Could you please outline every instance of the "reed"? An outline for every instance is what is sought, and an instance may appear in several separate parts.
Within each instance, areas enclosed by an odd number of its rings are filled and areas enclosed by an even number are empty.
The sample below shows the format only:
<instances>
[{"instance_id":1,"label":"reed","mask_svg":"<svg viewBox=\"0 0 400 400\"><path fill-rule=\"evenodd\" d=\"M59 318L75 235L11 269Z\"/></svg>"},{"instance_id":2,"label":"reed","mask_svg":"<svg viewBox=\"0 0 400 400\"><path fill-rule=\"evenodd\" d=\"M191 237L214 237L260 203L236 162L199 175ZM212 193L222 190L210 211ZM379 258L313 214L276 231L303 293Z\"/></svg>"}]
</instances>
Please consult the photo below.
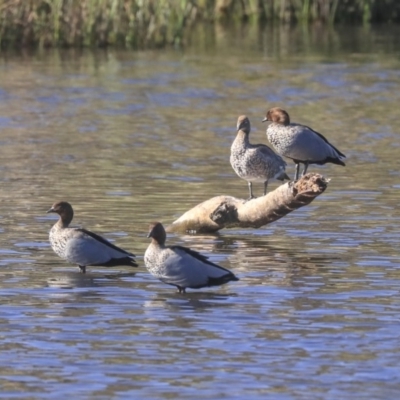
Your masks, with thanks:
<instances>
[{"instance_id":1,"label":"reed","mask_svg":"<svg viewBox=\"0 0 400 400\"><path fill-rule=\"evenodd\" d=\"M87 46L98 47L112 45L137 48L154 47L161 47L172 44L180 44L190 33L190 28L199 21L205 22L238 20L263 23L275 20L284 23L291 23L299 21L310 23L317 21L328 24L354 22L359 23L390 22L400 22L400 1L396 0L28 0L0 0L0 47L43 46Z\"/></svg>"}]
</instances>

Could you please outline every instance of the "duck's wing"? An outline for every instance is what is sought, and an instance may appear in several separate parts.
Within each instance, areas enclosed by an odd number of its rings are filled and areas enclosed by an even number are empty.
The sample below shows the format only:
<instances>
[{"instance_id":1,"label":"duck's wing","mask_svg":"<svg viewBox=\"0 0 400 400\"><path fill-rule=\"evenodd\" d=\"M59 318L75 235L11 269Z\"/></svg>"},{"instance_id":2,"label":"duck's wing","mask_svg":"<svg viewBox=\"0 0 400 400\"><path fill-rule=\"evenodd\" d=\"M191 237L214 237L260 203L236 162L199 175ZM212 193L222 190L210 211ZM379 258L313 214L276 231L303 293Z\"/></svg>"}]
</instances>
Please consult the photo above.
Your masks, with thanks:
<instances>
[{"instance_id":1,"label":"duck's wing","mask_svg":"<svg viewBox=\"0 0 400 400\"><path fill-rule=\"evenodd\" d=\"M90 231L83 228L76 228L76 230L80 231L89 236L108 247L124 254L130 256L135 256L133 253L125 251L125 250L113 244L103 237L95 233Z\"/></svg>"},{"instance_id":2,"label":"duck's wing","mask_svg":"<svg viewBox=\"0 0 400 400\"><path fill-rule=\"evenodd\" d=\"M267 157L275 162L279 163L281 167L286 167L287 164L286 163L281 156L280 156L273 151L269 146L262 144L258 144L257 147L257 151L258 151L265 157Z\"/></svg>"},{"instance_id":3,"label":"duck's wing","mask_svg":"<svg viewBox=\"0 0 400 400\"><path fill-rule=\"evenodd\" d=\"M134 260L134 255L114 245L102 237L92 232L82 228L76 228L71 231L66 246L66 255L68 260L73 263L83 266L93 265L104 266L126 265L135 266L137 265Z\"/></svg>"},{"instance_id":4,"label":"duck's wing","mask_svg":"<svg viewBox=\"0 0 400 400\"><path fill-rule=\"evenodd\" d=\"M198 252L187 247L177 245L175 246L171 246L169 247L171 250L181 252L182 254L186 254L203 263L227 272L229 272L230 271L210 261L208 257Z\"/></svg>"},{"instance_id":5,"label":"duck's wing","mask_svg":"<svg viewBox=\"0 0 400 400\"><path fill-rule=\"evenodd\" d=\"M161 279L165 282L181 287L200 288L206 286L211 286L223 284L231 280L237 280L233 273L226 269L208 260L208 258L198 252L182 246L169 246L170 256L165 262L165 271L168 276Z\"/></svg>"},{"instance_id":6,"label":"duck's wing","mask_svg":"<svg viewBox=\"0 0 400 400\"><path fill-rule=\"evenodd\" d=\"M295 124L303 128L307 129L315 134L319 137L331 147L335 150L334 151L338 154L338 156L346 158L346 156L341 152L327 140L325 136L311 128L307 126L299 124Z\"/></svg>"}]
</instances>

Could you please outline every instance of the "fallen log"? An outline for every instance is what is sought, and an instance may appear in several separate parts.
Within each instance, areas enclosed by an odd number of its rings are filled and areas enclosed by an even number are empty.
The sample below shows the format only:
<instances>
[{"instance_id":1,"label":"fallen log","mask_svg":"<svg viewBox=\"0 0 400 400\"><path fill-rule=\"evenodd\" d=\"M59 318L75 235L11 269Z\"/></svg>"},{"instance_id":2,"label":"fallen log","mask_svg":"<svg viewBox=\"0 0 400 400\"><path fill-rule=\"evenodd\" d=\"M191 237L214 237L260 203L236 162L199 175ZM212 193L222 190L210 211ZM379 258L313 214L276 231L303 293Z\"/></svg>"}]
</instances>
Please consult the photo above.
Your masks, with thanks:
<instances>
[{"instance_id":1,"label":"fallen log","mask_svg":"<svg viewBox=\"0 0 400 400\"><path fill-rule=\"evenodd\" d=\"M188 211L166 228L167 232L194 233L212 233L224 228L231 228L235 227L248 228L259 228L285 216L289 213L299 208L309 204L318 196L324 192L329 181L325 179L322 175L314 173L309 173L302 177L295 183L289 182L278 187L273 191L268 193L264 196L252 199L248 201L246 200L224 195L216 196L197 205Z\"/></svg>"}]
</instances>

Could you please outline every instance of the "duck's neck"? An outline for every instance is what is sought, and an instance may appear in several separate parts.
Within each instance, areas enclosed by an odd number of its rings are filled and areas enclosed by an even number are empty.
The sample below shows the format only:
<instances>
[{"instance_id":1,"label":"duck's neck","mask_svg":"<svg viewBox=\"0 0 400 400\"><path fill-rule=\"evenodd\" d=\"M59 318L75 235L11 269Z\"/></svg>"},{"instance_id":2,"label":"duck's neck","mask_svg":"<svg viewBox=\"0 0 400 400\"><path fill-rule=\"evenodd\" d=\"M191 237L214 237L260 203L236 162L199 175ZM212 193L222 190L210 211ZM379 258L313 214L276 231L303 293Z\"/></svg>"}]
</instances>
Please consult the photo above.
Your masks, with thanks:
<instances>
[{"instance_id":1,"label":"duck's neck","mask_svg":"<svg viewBox=\"0 0 400 400\"><path fill-rule=\"evenodd\" d=\"M273 122L269 125L274 125L276 127L283 128L291 124L287 123L279 122Z\"/></svg>"},{"instance_id":2,"label":"duck's neck","mask_svg":"<svg viewBox=\"0 0 400 400\"><path fill-rule=\"evenodd\" d=\"M54 226L58 229L63 229L68 228L68 227L70 223L70 221L66 221L60 218Z\"/></svg>"},{"instance_id":3,"label":"duck's neck","mask_svg":"<svg viewBox=\"0 0 400 400\"><path fill-rule=\"evenodd\" d=\"M239 130L237 133L236 139L235 140L236 144L241 145L245 145L245 146L249 144L249 134L243 131L244 130Z\"/></svg>"},{"instance_id":4,"label":"duck's neck","mask_svg":"<svg viewBox=\"0 0 400 400\"><path fill-rule=\"evenodd\" d=\"M155 240L157 239L152 238L151 245L158 248L165 248L165 243L159 243L159 241Z\"/></svg>"}]
</instances>

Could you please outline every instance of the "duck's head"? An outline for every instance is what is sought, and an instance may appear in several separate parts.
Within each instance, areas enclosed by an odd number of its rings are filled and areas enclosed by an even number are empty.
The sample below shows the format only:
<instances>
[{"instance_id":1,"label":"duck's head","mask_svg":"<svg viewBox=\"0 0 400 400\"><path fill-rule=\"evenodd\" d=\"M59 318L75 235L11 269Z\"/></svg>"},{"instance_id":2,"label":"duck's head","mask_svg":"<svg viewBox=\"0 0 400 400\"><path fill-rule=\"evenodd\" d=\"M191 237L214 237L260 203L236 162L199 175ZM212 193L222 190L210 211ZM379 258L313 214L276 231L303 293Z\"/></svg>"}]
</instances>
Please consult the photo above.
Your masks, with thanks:
<instances>
[{"instance_id":1,"label":"duck's head","mask_svg":"<svg viewBox=\"0 0 400 400\"><path fill-rule=\"evenodd\" d=\"M267 111L266 116L262 121L263 122L269 121L272 122L280 124L286 126L290 124L290 119L289 115L286 111L281 108L277 107L274 107Z\"/></svg>"},{"instance_id":2,"label":"duck's head","mask_svg":"<svg viewBox=\"0 0 400 400\"><path fill-rule=\"evenodd\" d=\"M247 116L246 115L242 115L238 117L237 124L237 131L241 130L248 134L250 131L251 125L250 127L250 122Z\"/></svg>"},{"instance_id":3,"label":"duck's head","mask_svg":"<svg viewBox=\"0 0 400 400\"><path fill-rule=\"evenodd\" d=\"M64 225L67 225L72 221L73 217L73 209L71 205L67 202L63 201L61 201L53 204L51 208L46 212L49 213L57 213L62 221Z\"/></svg>"},{"instance_id":4,"label":"duck's head","mask_svg":"<svg viewBox=\"0 0 400 400\"><path fill-rule=\"evenodd\" d=\"M165 230L163 226L160 222L154 222L149 225L149 232L147 236L149 238L151 238L160 245L164 245L166 240L166 234Z\"/></svg>"}]
</instances>

